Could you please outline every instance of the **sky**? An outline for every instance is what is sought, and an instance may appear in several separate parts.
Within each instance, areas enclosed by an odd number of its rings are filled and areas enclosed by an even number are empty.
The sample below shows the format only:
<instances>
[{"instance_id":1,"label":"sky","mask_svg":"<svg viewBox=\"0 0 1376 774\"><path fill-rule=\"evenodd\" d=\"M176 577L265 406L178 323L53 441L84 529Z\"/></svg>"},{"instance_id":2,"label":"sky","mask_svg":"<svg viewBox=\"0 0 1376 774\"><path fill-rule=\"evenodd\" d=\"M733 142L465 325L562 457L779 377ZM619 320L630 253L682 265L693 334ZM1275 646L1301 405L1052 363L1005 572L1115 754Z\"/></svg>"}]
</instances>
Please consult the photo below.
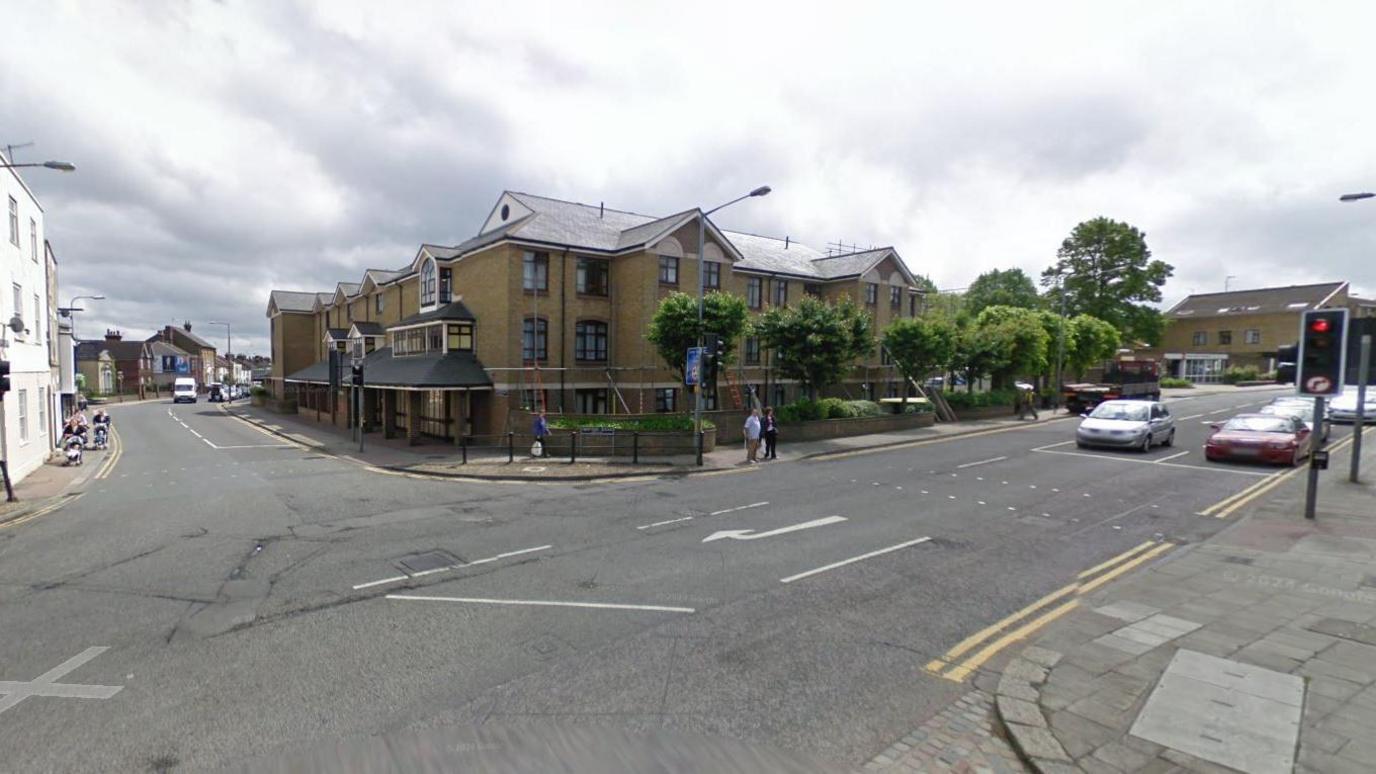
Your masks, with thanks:
<instances>
[{"instance_id":1,"label":"sky","mask_svg":"<svg viewBox=\"0 0 1376 774\"><path fill-rule=\"evenodd\" d=\"M270 289L329 290L372 269L405 266L422 243L454 244L474 234L503 189L518 190L656 215L723 202L765 183L774 191L713 216L721 227L794 239L824 250L828 242L894 246L912 268L944 289L963 288L983 270L1020 267L1036 278L1076 223L1104 215L1142 228L1154 256L1176 267L1163 292L1166 304L1193 292L1340 280L1376 297L1376 201L1338 203L1340 193L1376 189L1370 49L1376 4L1332 2L855 3L457 2L76 2L8 1L0 39L0 145L35 143L15 150L16 161L70 160L76 173L28 169L60 267L61 297L99 293L77 320L83 338L113 328L139 335L185 320L217 342L232 323L235 351L268 353L266 307Z\"/></svg>"}]
</instances>

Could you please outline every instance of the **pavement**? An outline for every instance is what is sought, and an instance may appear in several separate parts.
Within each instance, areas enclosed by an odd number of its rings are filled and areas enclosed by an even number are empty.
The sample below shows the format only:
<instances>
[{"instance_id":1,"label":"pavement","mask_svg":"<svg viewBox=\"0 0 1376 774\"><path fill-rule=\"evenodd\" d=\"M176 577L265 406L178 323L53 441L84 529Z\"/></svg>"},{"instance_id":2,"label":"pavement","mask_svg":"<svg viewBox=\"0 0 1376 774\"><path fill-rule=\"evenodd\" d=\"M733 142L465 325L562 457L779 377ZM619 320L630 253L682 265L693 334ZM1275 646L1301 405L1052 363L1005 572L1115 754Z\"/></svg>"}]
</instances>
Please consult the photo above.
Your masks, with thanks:
<instances>
[{"instance_id":1,"label":"pavement","mask_svg":"<svg viewBox=\"0 0 1376 774\"><path fill-rule=\"evenodd\" d=\"M475 479L525 481L568 481L748 470L744 449L733 444L706 453L700 468L692 454L658 457L645 454L637 464L626 457L579 456L576 461L552 457L534 458L519 449L512 463L505 448L470 449L467 462L461 461L462 452L452 444L426 440L412 447L403 439L384 440L377 432L366 435L363 452L359 452L357 441L328 424L314 421L309 414L283 415L246 403L218 404L227 412L287 440L322 453L387 471ZM761 461L761 465L833 457L852 452L901 447L932 440L1005 429L1069 418L1063 410L1044 410L1037 420L1020 420L1013 417L941 423L929 427L795 443L780 442L775 460Z\"/></svg>"},{"instance_id":2,"label":"pavement","mask_svg":"<svg viewBox=\"0 0 1376 774\"><path fill-rule=\"evenodd\" d=\"M1020 763L991 708L1004 665L1038 633L1022 613L1051 594L1082 600L1124 577L1143 543L1169 547L1147 561L1193 550L1233 524L1243 511L1220 508L1269 481L1273 470L1207 463L1199 452L1210 421L1267 401L1263 391L1169 398L1180 429L1174 447L1135 452L1075 450L1071 422L1011 423L961 435L913 437L896 446L836 449L821 457L703 473L514 486L385 470L346 459L232 417L215 405L137 404L112 408L122 453L106 476L89 480L83 496L0 533L0 771L198 771L229 767L293 771L292 761L355 760L348 755L463 751L462 769L501 768L496 759L588 761L581 750L607 751L602 767L570 764L567 770L606 771L608 759L634 760L641 771L1016 770Z\"/></svg>"},{"instance_id":3,"label":"pavement","mask_svg":"<svg viewBox=\"0 0 1376 774\"><path fill-rule=\"evenodd\" d=\"M1347 481L1351 444L1339 441L1319 489L1316 520L1303 520L1304 471L1278 477L1200 514L1203 520L1237 508L1234 526L1192 549L1170 552L1167 541L1148 541L1125 562L1142 564L1136 572L1086 595L1063 595L1026 614L1057 617L1003 668L994 693L1003 728L1032 771L1370 772L1376 756L1376 504L1376 428L1367 428L1361 484Z\"/></svg>"},{"instance_id":4,"label":"pavement","mask_svg":"<svg viewBox=\"0 0 1376 774\"><path fill-rule=\"evenodd\" d=\"M85 486L93 477L104 474L117 458L119 445L117 435L112 435L112 442L106 450L86 449L81 466L69 466L62 455L56 452L41 466L13 487L15 496L14 502L0 500L0 527L15 526L31 518L40 517L45 513L83 494Z\"/></svg>"}]
</instances>

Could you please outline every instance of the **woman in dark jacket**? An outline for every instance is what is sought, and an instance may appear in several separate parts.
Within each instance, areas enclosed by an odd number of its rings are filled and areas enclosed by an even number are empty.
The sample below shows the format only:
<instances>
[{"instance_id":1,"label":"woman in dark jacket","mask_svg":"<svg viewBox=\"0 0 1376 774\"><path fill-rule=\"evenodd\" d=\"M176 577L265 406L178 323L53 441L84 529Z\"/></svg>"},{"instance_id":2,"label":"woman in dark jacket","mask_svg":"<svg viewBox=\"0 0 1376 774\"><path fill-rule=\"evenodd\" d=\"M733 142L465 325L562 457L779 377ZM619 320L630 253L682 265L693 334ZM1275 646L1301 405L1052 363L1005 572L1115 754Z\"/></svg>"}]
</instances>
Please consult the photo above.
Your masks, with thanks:
<instances>
[{"instance_id":1,"label":"woman in dark jacket","mask_svg":"<svg viewBox=\"0 0 1376 774\"><path fill-rule=\"evenodd\" d=\"M766 407L761 428L765 446L764 459L776 459L776 447L778 431L778 424L772 407Z\"/></svg>"}]
</instances>

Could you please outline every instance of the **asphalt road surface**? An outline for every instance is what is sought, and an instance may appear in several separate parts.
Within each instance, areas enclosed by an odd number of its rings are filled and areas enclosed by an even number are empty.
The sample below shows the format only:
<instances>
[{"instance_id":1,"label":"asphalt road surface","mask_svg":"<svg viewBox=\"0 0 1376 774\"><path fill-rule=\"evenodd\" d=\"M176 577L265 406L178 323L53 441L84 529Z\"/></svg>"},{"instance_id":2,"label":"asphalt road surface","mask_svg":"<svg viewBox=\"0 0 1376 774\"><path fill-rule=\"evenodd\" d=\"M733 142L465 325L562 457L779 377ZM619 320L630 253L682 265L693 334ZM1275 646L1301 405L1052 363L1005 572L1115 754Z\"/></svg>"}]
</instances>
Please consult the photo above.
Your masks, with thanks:
<instances>
[{"instance_id":1,"label":"asphalt road surface","mask_svg":"<svg viewBox=\"0 0 1376 774\"><path fill-rule=\"evenodd\" d=\"M500 752L504 733L547 742L571 731L598 739L691 739L695 745L729 745L823 769L857 766L955 699L1001 649L992 637L961 646L978 632L1017 611L1114 559L1183 549L1229 524L1199 512L1272 476L1274 468L1206 463L1201 454L1208 423L1268 401L1269 391L1191 397L1171 402L1179 426L1175 445L1148 453L1076 450L1071 419L810 462L780 463L701 477L588 484L463 483L376 472L280 441L208 405L140 404L113 410L124 454L81 498L43 517L0 532L0 771L160 771L264 764L323 745L382 734L448 735L460 749Z\"/></svg>"}]
</instances>

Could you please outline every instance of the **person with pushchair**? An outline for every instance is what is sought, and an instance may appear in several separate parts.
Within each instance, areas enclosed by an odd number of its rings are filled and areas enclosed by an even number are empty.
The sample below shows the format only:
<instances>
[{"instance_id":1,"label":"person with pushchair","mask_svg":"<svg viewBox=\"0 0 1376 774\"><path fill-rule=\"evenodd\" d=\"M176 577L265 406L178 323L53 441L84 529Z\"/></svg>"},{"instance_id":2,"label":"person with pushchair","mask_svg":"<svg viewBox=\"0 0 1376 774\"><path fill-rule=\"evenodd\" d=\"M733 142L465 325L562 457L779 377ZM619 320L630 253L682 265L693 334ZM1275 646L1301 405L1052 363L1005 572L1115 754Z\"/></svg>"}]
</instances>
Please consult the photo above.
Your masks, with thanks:
<instances>
[{"instance_id":1,"label":"person with pushchair","mask_svg":"<svg viewBox=\"0 0 1376 774\"><path fill-rule=\"evenodd\" d=\"M108 444L109 433L111 428L111 417L102 409L98 409L95 414L92 421L95 446L98 449L104 449Z\"/></svg>"}]
</instances>

